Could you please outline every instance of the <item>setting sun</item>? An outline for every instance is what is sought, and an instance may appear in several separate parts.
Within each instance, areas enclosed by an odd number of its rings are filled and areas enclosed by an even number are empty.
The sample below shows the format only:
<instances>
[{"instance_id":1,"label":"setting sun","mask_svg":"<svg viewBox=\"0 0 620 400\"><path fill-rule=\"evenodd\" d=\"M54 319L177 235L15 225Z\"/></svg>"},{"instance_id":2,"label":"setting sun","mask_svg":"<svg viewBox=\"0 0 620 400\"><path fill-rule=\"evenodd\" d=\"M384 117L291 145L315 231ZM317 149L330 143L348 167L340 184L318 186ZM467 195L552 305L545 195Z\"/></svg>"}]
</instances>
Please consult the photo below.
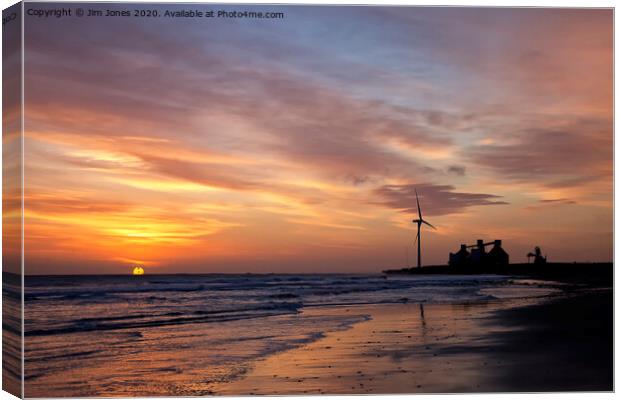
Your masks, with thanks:
<instances>
[{"instance_id":1,"label":"setting sun","mask_svg":"<svg viewBox=\"0 0 620 400\"><path fill-rule=\"evenodd\" d=\"M144 273L144 269L140 266L135 266L133 270L133 275L143 275Z\"/></svg>"}]
</instances>

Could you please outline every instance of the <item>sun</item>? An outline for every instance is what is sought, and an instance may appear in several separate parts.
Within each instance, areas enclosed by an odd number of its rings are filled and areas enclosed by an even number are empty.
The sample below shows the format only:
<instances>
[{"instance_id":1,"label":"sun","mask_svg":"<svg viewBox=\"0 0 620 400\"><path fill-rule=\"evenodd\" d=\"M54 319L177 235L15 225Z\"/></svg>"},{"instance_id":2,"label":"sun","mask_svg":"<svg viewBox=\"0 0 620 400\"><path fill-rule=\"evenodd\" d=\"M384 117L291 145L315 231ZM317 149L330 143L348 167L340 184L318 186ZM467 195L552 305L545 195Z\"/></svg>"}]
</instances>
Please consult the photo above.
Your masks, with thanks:
<instances>
[{"instance_id":1,"label":"sun","mask_svg":"<svg viewBox=\"0 0 620 400\"><path fill-rule=\"evenodd\" d=\"M142 275L144 274L144 270L143 267L139 266L137 266L133 268L133 275Z\"/></svg>"}]
</instances>

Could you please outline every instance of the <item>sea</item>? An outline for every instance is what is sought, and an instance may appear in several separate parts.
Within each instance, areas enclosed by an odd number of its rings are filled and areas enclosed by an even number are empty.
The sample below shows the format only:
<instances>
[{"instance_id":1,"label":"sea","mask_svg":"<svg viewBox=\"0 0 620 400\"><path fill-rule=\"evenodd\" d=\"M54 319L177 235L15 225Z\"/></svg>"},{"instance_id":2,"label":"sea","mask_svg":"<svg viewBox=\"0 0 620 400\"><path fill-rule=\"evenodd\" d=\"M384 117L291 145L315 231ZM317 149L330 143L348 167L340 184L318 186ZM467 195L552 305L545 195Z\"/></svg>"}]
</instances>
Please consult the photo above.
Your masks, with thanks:
<instances>
[{"instance_id":1,"label":"sea","mask_svg":"<svg viewBox=\"0 0 620 400\"><path fill-rule=\"evenodd\" d=\"M556 283L493 275L433 275L249 274L207 274L203 275L85 276L26 276L25 281L25 393L28 397L174 395L213 395L218 385L239 379L257 362L272 355L319 340L330 332L346 330L373 317L357 311L359 305L375 305L401 303L418 303L422 304L500 302L516 303L551 296L558 291Z\"/></svg>"}]
</instances>

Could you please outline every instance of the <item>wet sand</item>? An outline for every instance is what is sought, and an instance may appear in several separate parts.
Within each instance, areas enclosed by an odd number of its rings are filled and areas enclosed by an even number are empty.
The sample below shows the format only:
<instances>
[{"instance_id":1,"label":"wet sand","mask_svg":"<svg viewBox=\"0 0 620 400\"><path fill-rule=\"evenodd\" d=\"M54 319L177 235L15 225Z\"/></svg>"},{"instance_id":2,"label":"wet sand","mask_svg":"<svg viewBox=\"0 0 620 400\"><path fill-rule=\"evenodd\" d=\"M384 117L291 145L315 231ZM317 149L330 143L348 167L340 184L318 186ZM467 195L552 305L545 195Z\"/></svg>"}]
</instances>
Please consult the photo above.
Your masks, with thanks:
<instances>
[{"instance_id":1,"label":"wet sand","mask_svg":"<svg viewBox=\"0 0 620 400\"><path fill-rule=\"evenodd\" d=\"M513 391L613 391L613 294L611 288L590 290L586 292L572 293L569 297L559 298L539 305L500 311L491 322L497 321L512 329L497 335L494 339L497 344L494 358L511 360L505 373L499 377L501 386Z\"/></svg>"},{"instance_id":2,"label":"wet sand","mask_svg":"<svg viewBox=\"0 0 620 400\"><path fill-rule=\"evenodd\" d=\"M257 362L243 378L215 387L214 393L227 395L250 394L351 394L567 391L573 390L612 391L612 290L585 291L571 292L552 298L523 301L499 301L471 304L400 304L346 307L338 308L341 313L364 313L371 319L357 324L348 330L328 333L324 338L301 347L273 355ZM305 313L321 313L320 309L308 309Z\"/></svg>"}]
</instances>

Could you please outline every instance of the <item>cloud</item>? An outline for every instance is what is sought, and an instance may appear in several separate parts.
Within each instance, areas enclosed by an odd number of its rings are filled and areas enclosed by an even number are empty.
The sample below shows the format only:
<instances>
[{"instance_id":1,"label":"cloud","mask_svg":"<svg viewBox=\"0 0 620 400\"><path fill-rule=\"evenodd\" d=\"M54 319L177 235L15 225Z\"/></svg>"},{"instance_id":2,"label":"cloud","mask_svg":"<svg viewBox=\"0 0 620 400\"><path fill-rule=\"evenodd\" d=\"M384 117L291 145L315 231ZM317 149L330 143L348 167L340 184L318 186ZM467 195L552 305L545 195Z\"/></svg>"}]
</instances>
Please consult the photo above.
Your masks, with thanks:
<instances>
[{"instance_id":1,"label":"cloud","mask_svg":"<svg viewBox=\"0 0 620 400\"><path fill-rule=\"evenodd\" d=\"M28 87L30 125L80 135L86 130L108 136L137 137L148 135L160 140L179 140L201 150L207 143L224 151L241 144L221 140L232 133L231 125L243 125L243 143L265 157L273 157L308 168L330 179L357 184L350 176L402 177L429 171L429 166L415 157L428 153L430 148L449 148L452 140L440 130L454 126L454 116L447 112L396 104L366 96L353 96L353 92L341 89L349 83L344 77L335 84L330 73L341 67L338 60L316 48L274 37L267 31L261 35L251 34L255 44L268 51L269 58L252 48L255 57L249 58L246 39L248 32L242 29L227 38L227 51L222 52L221 43L210 30L197 30L190 24L182 28L184 34L174 35L138 23L128 24L114 22L116 35L110 35L110 26L104 29L82 26L85 36L75 36L72 29L55 26L51 33L43 28L35 28L28 37L29 60L28 73L32 85ZM309 75L302 62L308 46L324 68ZM349 70L365 71L363 75L379 81L382 71L375 66L372 75L363 62L351 63ZM405 153L394 152L382 145L390 139L408 146ZM203 38L196 45L188 44L186 36Z\"/></svg>"},{"instance_id":2,"label":"cloud","mask_svg":"<svg viewBox=\"0 0 620 400\"><path fill-rule=\"evenodd\" d=\"M527 211L535 211L547 208L548 207L557 207L567 205L574 205L578 204L577 201L571 199L565 198L558 198L554 199L542 199L537 202L539 203L529 205L522 208Z\"/></svg>"},{"instance_id":3,"label":"cloud","mask_svg":"<svg viewBox=\"0 0 620 400\"><path fill-rule=\"evenodd\" d=\"M569 199L563 198L559 198L561 199L542 199L539 201L540 203L549 204L576 204L576 201Z\"/></svg>"},{"instance_id":4,"label":"cloud","mask_svg":"<svg viewBox=\"0 0 620 400\"><path fill-rule=\"evenodd\" d=\"M115 201L98 200L93 198L86 198L83 196L79 196L39 193L29 193L24 200L29 212L53 214L53 215L72 214L109 214L125 212L131 209L131 205L125 202Z\"/></svg>"},{"instance_id":5,"label":"cloud","mask_svg":"<svg viewBox=\"0 0 620 400\"><path fill-rule=\"evenodd\" d=\"M466 208L475 206L504 205L509 204L501 200L501 196L486 194L459 192L455 192L455 187L450 185L439 185L424 183L422 184L386 185L379 188L374 191L375 195L384 200L377 203L397 209L405 213L417 214L416 197L415 190L417 189L422 209L424 215L444 215L463 212Z\"/></svg>"},{"instance_id":6,"label":"cloud","mask_svg":"<svg viewBox=\"0 0 620 400\"><path fill-rule=\"evenodd\" d=\"M450 173L459 176L465 176L466 168L467 167L455 165L452 165L448 167L448 173Z\"/></svg>"},{"instance_id":7,"label":"cloud","mask_svg":"<svg viewBox=\"0 0 620 400\"><path fill-rule=\"evenodd\" d=\"M155 156L140 154L139 157L147 164L147 168L150 168L158 173L200 184L208 186L237 190L248 190L256 187L257 185L246 179L241 178L242 174L235 171L235 167L216 163L202 163L190 162L173 158Z\"/></svg>"},{"instance_id":8,"label":"cloud","mask_svg":"<svg viewBox=\"0 0 620 400\"><path fill-rule=\"evenodd\" d=\"M578 119L558 126L544 126L545 122L540 119L538 127L527 127L513 131L509 130L503 133L504 140L499 144L485 144L473 146L466 150L475 163L490 168L505 179L527 182L536 182L549 187L572 187L596 180L611 180L612 162L612 147L611 121L604 119Z\"/></svg>"}]
</instances>

